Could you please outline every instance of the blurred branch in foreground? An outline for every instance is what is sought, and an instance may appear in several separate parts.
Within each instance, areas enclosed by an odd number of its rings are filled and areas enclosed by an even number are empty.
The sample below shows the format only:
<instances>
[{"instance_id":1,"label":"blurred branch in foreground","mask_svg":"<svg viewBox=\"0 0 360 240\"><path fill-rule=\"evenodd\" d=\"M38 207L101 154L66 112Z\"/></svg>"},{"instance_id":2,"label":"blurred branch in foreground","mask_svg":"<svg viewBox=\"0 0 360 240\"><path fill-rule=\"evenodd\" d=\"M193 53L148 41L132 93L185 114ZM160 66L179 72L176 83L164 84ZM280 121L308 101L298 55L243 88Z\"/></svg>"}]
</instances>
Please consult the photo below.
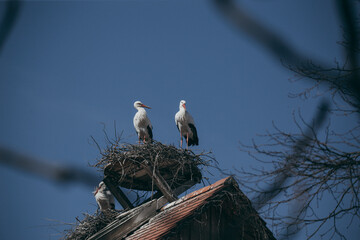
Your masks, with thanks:
<instances>
[{"instance_id":1,"label":"blurred branch in foreground","mask_svg":"<svg viewBox=\"0 0 360 240\"><path fill-rule=\"evenodd\" d=\"M359 73L360 69L358 65L359 41L358 35L359 35L355 11L355 1L343 0L337 0L337 9L339 13L344 32L344 40L341 44L345 47L345 60L342 64L337 61L324 63L314 59L314 56L304 56L283 38L272 29L266 27L264 23L252 17L239 3L232 0L213 0L219 11L224 16L240 31L246 34L274 55L276 59L281 60L282 64L290 70L298 74L298 78L304 78L314 80L316 84L323 83L331 90L333 94L339 95L342 100L356 109L355 112L360 112L360 90Z\"/></svg>"},{"instance_id":2,"label":"blurred branch in foreground","mask_svg":"<svg viewBox=\"0 0 360 240\"><path fill-rule=\"evenodd\" d=\"M242 8L241 4L236 3L232 0L214 0L218 10L239 30L243 32L249 36L254 40L271 52L274 56L289 65L296 65L310 61L308 60L310 59L302 55L292 46L279 35L274 32L274 30L268 28L262 23L258 20L250 16L246 10ZM318 63L317 65L323 65Z\"/></svg>"},{"instance_id":3,"label":"blurred branch in foreground","mask_svg":"<svg viewBox=\"0 0 360 240\"><path fill-rule=\"evenodd\" d=\"M92 188L97 185L101 181L100 177L96 175L82 169L71 166L63 166L56 164L39 160L40 159L33 158L2 147L0 147L0 164L35 175L60 184L81 183L87 186Z\"/></svg>"},{"instance_id":4,"label":"blurred branch in foreground","mask_svg":"<svg viewBox=\"0 0 360 240\"><path fill-rule=\"evenodd\" d=\"M213 0L219 12L238 30L246 34L275 56L286 68L296 73L297 80L308 79L315 85L293 96L307 98L322 85L321 94L316 93L316 97L329 94L334 104L332 110L323 105L315 117L313 124L307 124L301 117L302 125L294 119L299 132L285 132L274 125L275 131L261 136L265 139L264 144L253 142L252 146L241 146L251 156L262 163L261 167L255 169L239 171L242 186L249 189L249 192L257 193L254 199L254 205L256 209L262 209L278 232L279 239L288 239L295 236L304 226L312 224L315 228L307 232L308 239L313 238L317 233L320 238L327 236L331 239L335 237L346 239L344 233L347 228L337 222L349 220L347 227L360 219L360 202L359 198L360 186L360 129L359 122L355 121L353 125L347 126L348 130L343 133L338 133L329 130L330 124L324 134L319 134L318 130L328 112L337 117L346 117L351 113L360 113L359 49L359 22L358 18L359 1L343 0L335 0L334 5L340 17L339 25L343 31L343 40L339 42L344 48L344 56L340 61L336 59L323 63L318 61L312 56L304 56L289 43L272 29L266 27L264 23L253 17L244 9L239 1L231 0ZM326 203L329 207L327 213L321 215L317 208L322 199L326 197ZM284 215L280 206L290 207L289 213ZM272 170L266 170L264 164L269 164ZM325 228L324 232L319 232L321 228Z\"/></svg>"},{"instance_id":5,"label":"blurred branch in foreground","mask_svg":"<svg viewBox=\"0 0 360 240\"><path fill-rule=\"evenodd\" d=\"M0 53L1 53L8 38L15 24L19 14L19 12L21 5L21 1L19 1L9 0L2 4L6 4L4 12L5 10L5 12L2 19L1 18L0 27Z\"/></svg>"},{"instance_id":6,"label":"blurred branch in foreground","mask_svg":"<svg viewBox=\"0 0 360 240\"><path fill-rule=\"evenodd\" d=\"M349 77L349 87L353 89L356 94L355 95L358 104L360 104L360 94L359 67L358 62L359 42L359 32L357 24L357 19L354 4L348 0L336 0L338 12L344 29L344 37L345 57L349 59L349 70L351 70L351 74Z\"/></svg>"}]
</instances>

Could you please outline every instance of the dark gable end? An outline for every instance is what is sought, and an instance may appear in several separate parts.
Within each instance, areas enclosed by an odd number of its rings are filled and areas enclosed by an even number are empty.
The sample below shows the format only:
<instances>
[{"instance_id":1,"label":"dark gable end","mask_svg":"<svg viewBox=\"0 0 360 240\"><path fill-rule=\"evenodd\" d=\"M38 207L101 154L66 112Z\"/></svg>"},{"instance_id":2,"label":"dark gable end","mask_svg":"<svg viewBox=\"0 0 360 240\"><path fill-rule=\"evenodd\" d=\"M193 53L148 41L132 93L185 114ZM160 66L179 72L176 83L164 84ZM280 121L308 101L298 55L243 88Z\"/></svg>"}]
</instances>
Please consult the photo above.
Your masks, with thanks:
<instances>
[{"instance_id":1,"label":"dark gable end","mask_svg":"<svg viewBox=\"0 0 360 240\"><path fill-rule=\"evenodd\" d=\"M213 240L218 239L271 240L275 239L271 231L267 228L265 223L259 216L257 212L253 209L249 200L241 191L236 182L232 177L228 177L217 182L211 185L189 194L182 198L161 208L160 212L139 228L128 235L125 239L179 239L188 240L209 239Z\"/></svg>"}]
</instances>

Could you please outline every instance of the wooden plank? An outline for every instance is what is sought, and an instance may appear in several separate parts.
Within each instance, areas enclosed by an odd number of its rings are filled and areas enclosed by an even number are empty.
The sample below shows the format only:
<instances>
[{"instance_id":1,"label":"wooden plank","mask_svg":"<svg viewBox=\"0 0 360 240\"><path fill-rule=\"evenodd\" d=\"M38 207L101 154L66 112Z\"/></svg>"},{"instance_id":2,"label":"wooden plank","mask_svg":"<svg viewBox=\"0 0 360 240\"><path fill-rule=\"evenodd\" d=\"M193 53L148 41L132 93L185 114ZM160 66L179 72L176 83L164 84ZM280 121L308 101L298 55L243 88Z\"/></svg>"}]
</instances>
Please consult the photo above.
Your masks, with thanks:
<instances>
[{"instance_id":1,"label":"wooden plank","mask_svg":"<svg viewBox=\"0 0 360 240\"><path fill-rule=\"evenodd\" d=\"M209 210L208 208L208 213L210 217L209 222L208 220L209 231L208 231L212 237L212 240L221 240L221 232L222 228L221 227L224 223L225 222L223 211L225 211L226 210L222 209L222 206L218 207L214 206L210 206ZM227 206L227 205L223 203L223 206Z\"/></svg>"},{"instance_id":2,"label":"wooden plank","mask_svg":"<svg viewBox=\"0 0 360 240\"><path fill-rule=\"evenodd\" d=\"M173 190L174 195L177 196L181 194L196 184L197 182L193 180L190 180L184 183L184 184ZM150 197L141 203L141 205L154 199L160 198L164 194L160 191L157 191L154 195Z\"/></svg>"},{"instance_id":3,"label":"wooden plank","mask_svg":"<svg viewBox=\"0 0 360 240\"><path fill-rule=\"evenodd\" d=\"M151 218L157 214L157 210L163 206L169 201L163 196L158 199L150 200L146 203L144 203L140 206L130 210L131 214L125 216L124 219L120 219L110 224L102 230L89 238L89 240L101 240L120 239L126 236ZM174 193L178 195L185 191L196 183L190 179L186 184L175 189ZM154 197L161 193L160 191L154 195Z\"/></svg>"},{"instance_id":4,"label":"wooden plank","mask_svg":"<svg viewBox=\"0 0 360 240\"><path fill-rule=\"evenodd\" d=\"M151 163L148 161L144 161L144 168L149 176L150 176L158 188L163 194L168 201L168 202L172 202L177 200L177 198L174 194L164 178L153 168Z\"/></svg>"},{"instance_id":5,"label":"wooden plank","mask_svg":"<svg viewBox=\"0 0 360 240\"><path fill-rule=\"evenodd\" d=\"M149 220L149 219L157 214L157 210L161 208L168 200L164 197L159 198L161 199L157 199L150 202L134 209L129 211L135 211L130 214L130 216L126 216L122 219L116 220L118 222L111 224L110 228L107 227L102 230L88 239L91 240L105 240L122 239L126 237L130 233Z\"/></svg>"},{"instance_id":6,"label":"wooden plank","mask_svg":"<svg viewBox=\"0 0 360 240\"><path fill-rule=\"evenodd\" d=\"M103 180L103 181L110 191L125 210L134 208L132 204L126 196L118 186L113 183L109 177L105 177Z\"/></svg>"},{"instance_id":7,"label":"wooden plank","mask_svg":"<svg viewBox=\"0 0 360 240\"><path fill-rule=\"evenodd\" d=\"M157 199L163 196L162 192L161 191L157 191L157 192L147 199L143 201L140 205L141 205L150 201L154 199Z\"/></svg>"},{"instance_id":8,"label":"wooden plank","mask_svg":"<svg viewBox=\"0 0 360 240\"><path fill-rule=\"evenodd\" d=\"M197 184L197 181L192 180L188 180L178 187L173 191L176 196L177 196L188 190L190 188L196 184Z\"/></svg>"}]
</instances>

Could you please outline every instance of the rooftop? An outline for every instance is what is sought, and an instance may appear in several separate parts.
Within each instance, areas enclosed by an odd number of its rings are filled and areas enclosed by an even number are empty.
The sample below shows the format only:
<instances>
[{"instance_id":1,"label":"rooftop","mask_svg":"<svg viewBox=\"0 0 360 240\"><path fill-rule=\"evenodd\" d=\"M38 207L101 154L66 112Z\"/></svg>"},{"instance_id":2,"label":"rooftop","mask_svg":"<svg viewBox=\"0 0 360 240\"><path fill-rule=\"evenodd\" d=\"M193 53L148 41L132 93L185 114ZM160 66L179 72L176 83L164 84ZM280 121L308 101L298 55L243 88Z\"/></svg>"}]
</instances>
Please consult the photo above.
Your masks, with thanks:
<instances>
[{"instance_id":1,"label":"rooftop","mask_svg":"<svg viewBox=\"0 0 360 240\"><path fill-rule=\"evenodd\" d=\"M115 237L120 239L124 238L128 240L135 239L161 239L177 232L185 224L203 213L208 208L216 205L225 209L224 212L228 212L229 221L239 223L245 229L242 234L250 239L267 239L271 240L275 239L263 220L259 216L257 212L253 209L249 200L240 190L235 180L231 177L227 177L212 184L191 193L175 201L165 205L166 201L152 200L156 202L149 202L120 215L118 220L105 229L106 234L98 234L99 237L90 239L111 239ZM255 234L260 237L254 238Z\"/></svg>"}]
</instances>

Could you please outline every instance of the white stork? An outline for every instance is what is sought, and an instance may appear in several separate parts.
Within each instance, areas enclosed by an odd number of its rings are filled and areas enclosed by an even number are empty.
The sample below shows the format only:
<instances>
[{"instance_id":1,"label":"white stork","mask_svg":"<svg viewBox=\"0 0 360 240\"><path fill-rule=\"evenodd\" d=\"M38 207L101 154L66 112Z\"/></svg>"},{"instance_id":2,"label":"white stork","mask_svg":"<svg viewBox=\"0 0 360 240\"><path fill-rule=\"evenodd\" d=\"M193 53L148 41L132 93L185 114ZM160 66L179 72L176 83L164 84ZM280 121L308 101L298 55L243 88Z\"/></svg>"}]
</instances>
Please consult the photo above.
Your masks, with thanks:
<instances>
[{"instance_id":1,"label":"white stork","mask_svg":"<svg viewBox=\"0 0 360 240\"><path fill-rule=\"evenodd\" d=\"M100 182L99 185L99 187L93 192L97 203L100 208L101 211L104 211L108 209L115 209L115 204L114 197L111 193L107 188L104 182Z\"/></svg>"},{"instance_id":2,"label":"white stork","mask_svg":"<svg viewBox=\"0 0 360 240\"><path fill-rule=\"evenodd\" d=\"M138 136L139 144L142 139L145 144L146 140L151 142L153 138L152 129L153 128L151 124L150 120L147 116L146 110L143 108L147 108L152 109L139 101L135 101L137 102L134 102L134 108L138 111L135 115L133 121L134 126Z\"/></svg>"},{"instance_id":3,"label":"white stork","mask_svg":"<svg viewBox=\"0 0 360 240\"><path fill-rule=\"evenodd\" d=\"M193 145L198 145L198 141L199 141L197 134L197 132L194 121L192 117L188 111L186 109L186 101L181 99L179 107L179 111L175 114L175 122L178 129L180 133L181 140L180 144L182 148L183 141L183 137L186 139L187 147Z\"/></svg>"}]
</instances>

